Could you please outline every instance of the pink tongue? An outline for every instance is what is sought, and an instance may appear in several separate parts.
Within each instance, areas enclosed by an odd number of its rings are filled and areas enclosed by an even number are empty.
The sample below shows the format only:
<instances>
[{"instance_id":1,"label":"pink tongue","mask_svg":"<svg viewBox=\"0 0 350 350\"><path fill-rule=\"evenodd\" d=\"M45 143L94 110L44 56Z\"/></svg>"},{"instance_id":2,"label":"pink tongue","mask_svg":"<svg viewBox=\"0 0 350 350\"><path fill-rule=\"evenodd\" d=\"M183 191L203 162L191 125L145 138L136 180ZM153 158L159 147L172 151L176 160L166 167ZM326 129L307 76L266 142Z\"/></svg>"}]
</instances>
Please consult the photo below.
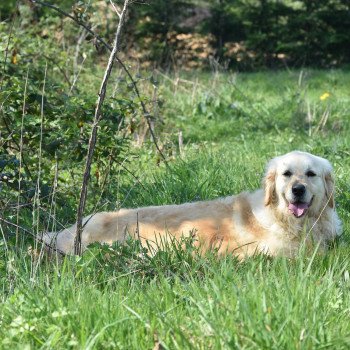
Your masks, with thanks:
<instances>
[{"instance_id":1,"label":"pink tongue","mask_svg":"<svg viewBox=\"0 0 350 350\"><path fill-rule=\"evenodd\" d=\"M296 203L294 204L290 203L288 207L289 210L297 217L299 217L303 215L308 208L308 204L306 203Z\"/></svg>"}]
</instances>

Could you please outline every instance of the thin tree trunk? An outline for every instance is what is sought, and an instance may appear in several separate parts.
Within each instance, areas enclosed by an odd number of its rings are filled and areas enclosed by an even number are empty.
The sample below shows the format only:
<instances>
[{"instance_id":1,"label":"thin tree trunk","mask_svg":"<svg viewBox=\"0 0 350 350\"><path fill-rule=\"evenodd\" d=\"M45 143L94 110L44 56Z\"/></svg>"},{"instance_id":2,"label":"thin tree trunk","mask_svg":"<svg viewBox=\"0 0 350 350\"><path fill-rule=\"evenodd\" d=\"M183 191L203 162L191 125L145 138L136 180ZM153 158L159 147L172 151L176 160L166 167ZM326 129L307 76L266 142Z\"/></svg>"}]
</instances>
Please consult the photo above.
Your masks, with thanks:
<instances>
[{"instance_id":1,"label":"thin tree trunk","mask_svg":"<svg viewBox=\"0 0 350 350\"><path fill-rule=\"evenodd\" d=\"M81 189L80 198L77 215L77 225L74 249L76 255L81 255L81 239L83 227L82 223L83 217L83 213L85 208L88 184L89 182L91 167L93 156L97 139L98 124L102 117L102 107L105 99L108 80L110 76L113 66L113 64L116 59L117 54L119 50L121 34L127 11L128 6L131 0L125 0L124 3L123 9L119 16L119 21L112 50L109 59L101 85L98 96L92 128L89 142L88 151L82 185Z\"/></svg>"}]
</instances>

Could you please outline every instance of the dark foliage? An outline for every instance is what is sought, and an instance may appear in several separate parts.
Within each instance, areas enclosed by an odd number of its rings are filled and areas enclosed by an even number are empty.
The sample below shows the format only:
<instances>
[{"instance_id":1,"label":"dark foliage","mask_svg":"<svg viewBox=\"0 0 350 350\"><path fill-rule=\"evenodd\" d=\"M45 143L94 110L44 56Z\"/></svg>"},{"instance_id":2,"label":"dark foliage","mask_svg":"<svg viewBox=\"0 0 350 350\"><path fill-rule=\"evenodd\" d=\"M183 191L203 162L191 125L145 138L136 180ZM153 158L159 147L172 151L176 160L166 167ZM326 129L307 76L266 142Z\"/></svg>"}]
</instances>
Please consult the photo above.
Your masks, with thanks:
<instances>
[{"instance_id":1,"label":"dark foliage","mask_svg":"<svg viewBox=\"0 0 350 350\"><path fill-rule=\"evenodd\" d=\"M253 1L243 0L221 0L197 2L193 1L179 1L173 0L169 2L161 1L153 1L143 8L135 8L133 15L134 26L131 30L134 34L135 43L143 49L146 45L151 53L148 58L164 66L171 66L177 58L176 51L182 47L178 40L171 40L178 33L199 33L207 39L203 46L210 45L214 50L213 56L222 61L227 61L233 66L244 68L275 67L288 65L298 67L307 65L323 67L336 66L349 63L350 59L350 4L347 0L296 1L257 0ZM194 52L202 44L197 41L191 42ZM207 64L212 53L208 53L203 65Z\"/></svg>"},{"instance_id":2,"label":"dark foliage","mask_svg":"<svg viewBox=\"0 0 350 350\"><path fill-rule=\"evenodd\" d=\"M350 5L347 0L294 1L286 0L220 0L208 1L180 0L154 0L152 1L141 1L134 5L130 12L127 39L125 43L127 53L148 65L155 65L168 68L186 65L190 68L208 66L210 61L214 59L242 69L251 69L264 67L295 66L293 67L308 66L328 67L349 64L350 58ZM71 12L87 21L96 13L101 20L97 27L100 34L111 38L113 34L111 30L111 22L105 12L110 2L96 0L88 3L83 1L65 0L57 4L63 9ZM0 18L5 19L13 18L16 8L16 0L0 3ZM34 20L44 15L56 16L51 11L30 4ZM29 4L29 1L19 1L18 5Z\"/></svg>"},{"instance_id":3,"label":"dark foliage","mask_svg":"<svg viewBox=\"0 0 350 350\"><path fill-rule=\"evenodd\" d=\"M57 205L57 210L70 211L72 220L77 200L77 189L80 185L97 96L97 91L84 87L84 93L81 93L79 83L74 83L79 73L74 67L74 58L79 68L82 61L81 53L75 58L72 54L80 29L72 23L63 21L57 14L41 9L20 5L16 9L3 5L1 10L11 11L12 20L0 24L2 35L0 44L1 50L6 53L0 56L1 75L0 80L0 217L13 218L19 203L24 212L28 209L29 219L33 208L39 206L43 209L42 213L49 212L54 199ZM93 199L90 205L96 205L107 178L120 171L120 163L130 151L129 146L130 136L137 127L142 115L138 102L128 82L123 78L115 77L113 83L118 85L118 94L113 94L111 89L102 111L103 117L99 127L99 135L95 153L90 192ZM70 51L64 51L58 42L64 28L65 39ZM86 41L83 53L87 52L94 57L95 51L90 42ZM50 221L47 215L39 220L46 225ZM70 197L70 203L63 199ZM84 70L81 64L82 75Z\"/></svg>"}]
</instances>

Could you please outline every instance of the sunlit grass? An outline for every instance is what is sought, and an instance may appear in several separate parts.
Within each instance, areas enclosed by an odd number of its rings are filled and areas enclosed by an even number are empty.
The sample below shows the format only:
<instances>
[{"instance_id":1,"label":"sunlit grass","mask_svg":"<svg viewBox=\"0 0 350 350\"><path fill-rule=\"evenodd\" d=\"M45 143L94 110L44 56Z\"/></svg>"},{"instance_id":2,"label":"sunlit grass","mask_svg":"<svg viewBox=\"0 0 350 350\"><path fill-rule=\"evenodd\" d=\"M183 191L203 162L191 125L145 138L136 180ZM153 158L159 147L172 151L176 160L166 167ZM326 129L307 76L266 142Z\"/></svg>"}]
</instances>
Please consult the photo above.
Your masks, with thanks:
<instances>
[{"instance_id":1,"label":"sunlit grass","mask_svg":"<svg viewBox=\"0 0 350 350\"><path fill-rule=\"evenodd\" d=\"M176 89L173 83L160 77L159 96L164 102L163 112L164 126L156 130L169 161L169 169L159 165L152 143L132 152L136 157L126 164L137 180L127 172L109 180L107 188L118 189L118 198L105 197L107 208L170 204L214 198L259 188L267 159L298 148L328 158L334 166L337 180L337 208L344 223L344 236L326 256L301 253L295 260L282 258L274 259L258 256L241 263L230 256L218 259L214 253L201 257L189 247L184 250L173 247L171 251L160 252L153 257L146 256L135 241L113 248L94 246L81 258L70 258L39 262L26 253L26 244L21 251L11 250L11 242L1 241L0 278L0 344L1 348L88 349L151 349L158 346L168 349L347 349L350 345L350 302L349 251L347 243L350 235L350 98L348 84L350 73L345 71L306 71L301 76L299 72L267 72L251 74L183 74L182 78L193 83L180 82ZM74 220L74 216L58 208L58 220L65 222ZM182 131L184 139L182 157L178 146L178 131ZM327 108L330 113L325 125L318 127L323 113ZM331 94L325 99L319 99L327 92Z\"/></svg>"}]
</instances>

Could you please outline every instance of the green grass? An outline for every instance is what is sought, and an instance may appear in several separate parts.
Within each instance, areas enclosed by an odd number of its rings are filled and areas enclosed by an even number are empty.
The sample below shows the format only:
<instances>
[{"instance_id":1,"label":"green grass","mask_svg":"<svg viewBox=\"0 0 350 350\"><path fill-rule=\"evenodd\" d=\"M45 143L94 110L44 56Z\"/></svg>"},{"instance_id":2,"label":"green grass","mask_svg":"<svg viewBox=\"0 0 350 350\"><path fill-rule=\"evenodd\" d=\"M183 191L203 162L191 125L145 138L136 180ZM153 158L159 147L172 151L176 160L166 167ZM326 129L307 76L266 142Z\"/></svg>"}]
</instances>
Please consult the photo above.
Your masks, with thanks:
<instances>
[{"instance_id":1,"label":"green grass","mask_svg":"<svg viewBox=\"0 0 350 350\"><path fill-rule=\"evenodd\" d=\"M1 240L0 281L0 348L87 349L153 349L155 345L169 349L348 349L350 345L350 269L348 244L350 235L350 72L340 71L306 71L300 78L300 72L268 72L249 74L184 74L182 78L192 82L181 82L176 86L160 77L159 96L165 102L162 116L165 122L162 131L158 131L164 151L170 160L169 169L157 165L157 156L151 144L133 152L139 156L127 165L142 183L142 187L128 172L108 182L107 187L118 188L118 198L104 198L107 207L178 203L219 197L259 187L266 160L297 148L328 158L334 166L337 180L337 209L344 223L344 236L326 256L300 254L297 259L255 257L241 263L230 257L218 259L213 253L201 258L188 246L187 250L174 249L160 253L151 258L143 255L136 242L110 248L95 245L81 258L68 258L61 261L42 261L38 263L23 252L5 248L5 242ZM177 139L179 129L184 135L184 154L180 157ZM317 129L323 114L327 109L330 113L323 130ZM65 215L58 207L59 219L64 223L72 220L74 215ZM332 95L325 102L319 99L325 91ZM310 123L306 119L308 107L313 117Z\"/></svg>"}]
</instances>

